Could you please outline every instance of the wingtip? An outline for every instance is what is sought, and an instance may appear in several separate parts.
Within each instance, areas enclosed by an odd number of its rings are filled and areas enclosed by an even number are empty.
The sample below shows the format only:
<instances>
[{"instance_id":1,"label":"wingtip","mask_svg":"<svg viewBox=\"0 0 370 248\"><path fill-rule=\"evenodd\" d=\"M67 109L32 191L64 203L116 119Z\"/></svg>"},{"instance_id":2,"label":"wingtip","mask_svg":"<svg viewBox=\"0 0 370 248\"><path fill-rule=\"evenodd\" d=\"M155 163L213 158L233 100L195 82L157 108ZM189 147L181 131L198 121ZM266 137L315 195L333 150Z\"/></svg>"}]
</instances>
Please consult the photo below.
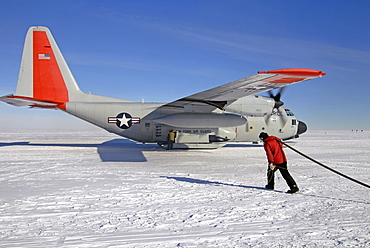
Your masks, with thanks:
<instances>
[{"instance_id":1,"label":"wingtip","mask_svg":"<svg viewBox=\"0 0 370 248\"><path fill-rule=\"evenodd\" d=\"M298 76L306 76L313 77L317 76L321 77L326 75L326 73L318 70L302 68L289 68L285 69L281 69L266 71L258 71L258 74L267 74L265 73L272 74L282 74Z\"/></svg>"}]
</instances>

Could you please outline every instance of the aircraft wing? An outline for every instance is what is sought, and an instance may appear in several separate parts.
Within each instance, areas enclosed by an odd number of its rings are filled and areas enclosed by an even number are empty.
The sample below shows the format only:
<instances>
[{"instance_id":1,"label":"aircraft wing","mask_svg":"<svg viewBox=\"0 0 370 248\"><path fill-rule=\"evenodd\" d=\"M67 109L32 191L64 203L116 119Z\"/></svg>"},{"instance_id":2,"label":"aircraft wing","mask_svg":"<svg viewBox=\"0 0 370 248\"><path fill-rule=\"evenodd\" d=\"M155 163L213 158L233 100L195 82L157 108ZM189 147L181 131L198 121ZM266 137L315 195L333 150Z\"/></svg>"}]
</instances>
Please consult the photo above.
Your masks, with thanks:
<instances>
[{"instance_id":1,"label":"aircraft wing","mask_svg":"<svg viewBox=\"0 0 370 248\"><path fill-rule=\"evenodd\" d=\"M193 110L198 109L194 112L210 112L217 108L222 109L224 106L233 102L240 98L250 95L252 95L282 87L303 81L326 75L324 72L312 69L292 68L287 69L283 69L268 71L259 71L257 74L231 82L214 88L191 95L169 103L162 106L160 108L173 108L186 110L187 106Z\"/></svg>"}]
</instances>

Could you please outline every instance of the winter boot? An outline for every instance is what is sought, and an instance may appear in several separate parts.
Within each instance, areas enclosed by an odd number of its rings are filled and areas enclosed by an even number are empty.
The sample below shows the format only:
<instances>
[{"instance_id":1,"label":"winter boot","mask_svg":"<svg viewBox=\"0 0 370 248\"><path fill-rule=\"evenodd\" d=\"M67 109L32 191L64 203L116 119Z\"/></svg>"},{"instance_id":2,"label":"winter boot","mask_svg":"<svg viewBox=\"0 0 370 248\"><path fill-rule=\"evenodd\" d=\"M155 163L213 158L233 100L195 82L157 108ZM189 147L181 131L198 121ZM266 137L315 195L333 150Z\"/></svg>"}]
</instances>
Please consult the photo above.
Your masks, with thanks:
<instances>
[{"instance_id":1,"label":"winter boot","mask_svg":"<svg viewBox=\"0 0 370 248\"><path fill-rule=\"evenodd\" d=\"M274 186L266 185L265 188L270 190L274 190Z\"/></svg>"},{"instance_id":2,"label":"winter boot","mask_svg":"<svg viewBox=\"0 0 370 248\"><path fill-rule=\"evenodd\" d=\"M299 188L297 187L292 187L291 189L286 192L286 193L290 193L291 194L295 193L299 191Z\"/></svg>"}]
</instances>

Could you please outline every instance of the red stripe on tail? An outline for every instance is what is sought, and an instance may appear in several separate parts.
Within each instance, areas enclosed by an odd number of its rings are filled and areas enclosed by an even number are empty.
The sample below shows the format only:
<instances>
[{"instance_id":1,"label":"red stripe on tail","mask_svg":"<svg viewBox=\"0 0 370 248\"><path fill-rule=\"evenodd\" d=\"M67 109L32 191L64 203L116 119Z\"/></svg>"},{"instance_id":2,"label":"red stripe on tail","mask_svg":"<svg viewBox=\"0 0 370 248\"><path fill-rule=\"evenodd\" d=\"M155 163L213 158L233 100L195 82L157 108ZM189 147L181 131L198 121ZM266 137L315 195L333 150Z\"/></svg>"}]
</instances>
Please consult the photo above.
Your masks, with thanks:
<instances>
[{"instance_id":1,"label":"red stripe on tail","mask_svg":"<svg viewBox=\"0 0 370 248\"><path fill-rule=\"evenodd\" d=\"M50 43L48 39L47 35L45 31L34 31L33 34L33 98L40 100L56 102L60 103L63 109L64 103L69 101L68 91Z\"/></svg>"}]
</instances>

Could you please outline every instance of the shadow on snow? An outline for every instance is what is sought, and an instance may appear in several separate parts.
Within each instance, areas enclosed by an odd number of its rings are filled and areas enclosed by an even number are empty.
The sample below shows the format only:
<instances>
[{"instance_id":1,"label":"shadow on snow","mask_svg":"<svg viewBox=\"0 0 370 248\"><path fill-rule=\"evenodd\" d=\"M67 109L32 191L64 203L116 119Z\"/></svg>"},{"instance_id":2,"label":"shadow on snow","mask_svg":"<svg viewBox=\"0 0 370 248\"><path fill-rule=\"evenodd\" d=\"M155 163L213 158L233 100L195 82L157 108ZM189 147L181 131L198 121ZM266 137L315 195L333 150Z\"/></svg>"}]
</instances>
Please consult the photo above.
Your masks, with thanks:
<instances>
[{"instance_id":1,"label":"shadow on snow","mask_svg":"<svg viewBox=\"0 0 370 248\"><path fill-rule=\"evenodd\" d=\"M284 191L274 190L267 189L263 187L251 186L242 185L226 183L219 182L215 181L211 181L199 179L190 178L186 177L175 177L161 176L161 178L163 178L172 179L177 181L191 183L202 184L206 184L220 186L229 186L245 188L250 189L256 189L260 190L271 191L281 193L285 193ZM322 199L337 200L342 201L359 203L366 204L370 204L369 202L364 199L358 198L362 201L349 199L336 198L328 196L317 195L306 193L299 192L298 194L310 197L313 197Z\"/></svg>"},{"instance_id":2,"label":"shadow on snow","mask_svg":"<svg viewBox=\"0 0 370 248\"><path fill-rule=\"evenodd\" d=\"M38 143L22 142L18 142L0 143L0 147L7 146L25 146L48 147L77 147L75 148L84 147L96 147L98 153L100 157L103 162L146 162L147 160L144 155L142 151L159 150L164 150L155 144L143 144L133 141L126 139L115 139L108 141L101 144L72 144L60 143L56 144L50 143Z\"/></svg>"},{"instance_id":3,"label":"shadow on snow","mask_svg":"<svg viewBox=\"0 0 370 248\"><path fill-rule=\"evenodd\" d=\"M267 189L263 187L249 186L232 184L219 182L215 181L211 181L198 179L183 177L173 177L161 176L162 178L173 179L178 181L191 183L202 184L207 184L216 185L230 186L246 188L251 189L267 190Z\"/></svg>"}]
</instances>

